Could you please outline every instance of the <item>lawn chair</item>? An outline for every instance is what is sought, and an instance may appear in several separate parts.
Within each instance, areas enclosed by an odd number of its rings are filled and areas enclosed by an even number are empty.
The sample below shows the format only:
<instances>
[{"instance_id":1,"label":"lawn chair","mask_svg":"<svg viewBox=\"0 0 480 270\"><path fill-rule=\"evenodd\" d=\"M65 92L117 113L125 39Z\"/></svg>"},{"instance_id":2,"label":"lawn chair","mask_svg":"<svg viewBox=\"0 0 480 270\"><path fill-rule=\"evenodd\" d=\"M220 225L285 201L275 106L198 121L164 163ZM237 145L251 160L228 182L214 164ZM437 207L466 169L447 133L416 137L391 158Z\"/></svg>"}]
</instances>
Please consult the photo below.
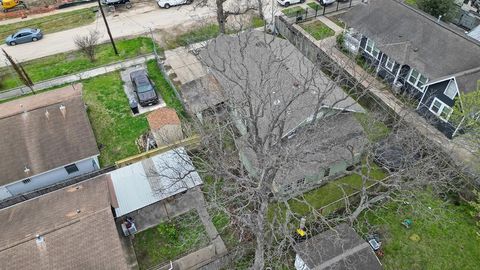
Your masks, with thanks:
<instances>
[{"instance_id":1,"label":"lawn chair","mask_svg":"<svg viewBox=\"0 0 480 270\"><path fill-rule=\"evenodd\" d=\"M405 219L401 224L403 225L408 229L412 226L413 222L413 221L409 219Z\"/></svg>"}]
</instances>

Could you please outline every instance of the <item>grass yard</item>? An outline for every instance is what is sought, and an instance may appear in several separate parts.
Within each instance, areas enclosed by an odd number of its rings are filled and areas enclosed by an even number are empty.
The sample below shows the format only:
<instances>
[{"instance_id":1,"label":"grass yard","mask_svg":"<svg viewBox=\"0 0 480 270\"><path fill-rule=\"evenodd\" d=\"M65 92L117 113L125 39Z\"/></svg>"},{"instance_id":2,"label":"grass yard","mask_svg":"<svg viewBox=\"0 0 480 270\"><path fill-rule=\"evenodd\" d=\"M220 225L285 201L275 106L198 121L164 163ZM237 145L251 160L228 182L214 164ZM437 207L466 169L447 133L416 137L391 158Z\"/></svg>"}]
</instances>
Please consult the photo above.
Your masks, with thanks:
<instances>
[{"instance_id":1,"label":"grass yard","mask_svg":"<svg viewBox=\"0 0 480 270\"><path fill-rule=\"evenodd\" d=\"M379 120L375 119L372 117L367 113L357 113L356 112L355 117L357 120L362 126L366 134L368 139L373 142L377 142L382 140L387 137L390 133L391 129L384 124L384 123Z\"/></svg>"},{"instance_id":2,"label":"grass yard","mask_svg":"<svg viewBox=\"0 0 480 270\"><path fill-rule=\"evenodd\" d=\"M194 29L186 33L180 35L171 40L166 41L166 49L173 49L178 47L185 46L196 43L214 38L219 35L219 26L215 23L205 25Z\"/></svg>"},{"instance_id":3,"label":"grass yard","mask_svg":"<svg viewBox=\"0 0 480 270\"><path fill-rule=\"evenodd\" d=\"M151 60L147 62L147 66L148 74L155 84L156 87L168 107L175 109L180 118L187 118L187 115L180 100L177 97L174 90L165 78L157 66L155 60Z\"/></svg>"},{"instance_id":4,"label":"grass yard","mask_svg":"<svg viewBox=\"0 0 480 270\"><path fill-rule=\"evenodd\" d=\"M414 7L417 7L417 0L404 0L405 3Z\"/></svg>"},{"instance_id":5,"label":"grass yard","mask_svg":"<svg viewBox=\"0 0 480 270\"><path fill-rule=\"evenodd\" d=\"M289 200L288 204L293 213L298 217L309 215L313 209L319 209L328 205L329 206L323 209L322 214L326 215L343 207L344 205L343 200L338 203L333 203L341 199L346 195L349 195L359 190L362 185L362 180L360 175L356 174L351 174L330 182L318 188L305 193L301 196ZM368 175L371 180L367 185L371 185L377 180L382 180L388 175L379 167L372 163L372 168L369 173L365 167L362 170L365 175ZM270 205L268 213L268 220L272 220L275 214L279 218L285 217L286 207L283 203L278 203Z\"/></svg>"},{"instance_id":6,"label":"grass yard","mask_svg":"<svg viewBox=\"0 0 480 270\"><path fill-rule=\"evenodd\" d=\"M314 10L320 10L322 8L318 3L314 2L311 2L307 3L307 6Z\"/></svg>"},{"instance_id":7,"label":"grass yard","mask_svg":"<svg viewBox=\"0 0 480 270\"><path fill-rule=\"evenodd\" d=\"M477 269L480 264L480 241L475 232L476 228L474 219L469 215L470 207L466 205L455 205L450 202L446 202L436 197L427 191L420 191L416 194L417 200L408 204L392 202L364 214L358 225L359 229L366 234L368 230L365 220L370 224L370 232L376 232L380 235L385 256L382 260L385 269L399 270L404 269L412 270L443 269L460 269L464 270ZM406 218L413 220L413 226L407 230L401 223ZM411 240L412 235L419 235L419 241Z\"/></svg>"},{"instance_id":8,"label":"grass yard","mask_svg":"<svg viewBox=\"0 0 480 270\"><path fill-rule=\"evenodd\" d=\"M346 24L337 17L335 16L331 16L333 17L328 17L328 19L329 19L337 25L342 28L345 29Z\"/></svg>"},{"instance_id":9,"label":"grass yard","mask_svg":"<svg viewBox=\"0 0 480 270\"><path fill-rule=\"evenodd\" d=\"M135 235L133 242L134 247L140 269L147 269L154 266L168 262L182 256L189 252L196 250L207 245L209 241L204 227L196 211L194 210L177 217L168 222L162 223L152 228L146 230Z\"/></svg>"},{"instance_id":10,"label":"grass yard","mask_svg":"<svg viewBox=\"0 0 480 270\"><path fill-rule=\"evenodd\" d=\"M330 28L320 21L319 20L315 20L310 22L300 24L301 27L312 36L317 40L325 39L326 38L332 36L334 36L335 32Z\"/></svg>"},{"instance_id":11,"label":"grass yard","mask_svg":"<svg viewBox=\"0 0 480 270\"><path fill-rule=\"evenodd\" d=\"M122 81L118 72L114 72L83 81L84 89L83 94L84 100L88 107L88 114L100 151L100 162L102 166L111 165L116 161L140 153L134 141L149 128L145 115L132 117L127 98L123 90Z\"/></svg>"},{"instance_id":12,"label":"grass yard","mask_svg":"<svg viewBox=\"0 0 480 270\"><path fill-rule=\"evenodd\" d=\"M72 74L126 59L153 52L153 44L150 38L139 37L139 38L124 40L120 40L116 42L117 48L119 52L118 56L114 54L110 43L102 44L98 46L96 56L96 62L91 62L79 51L58 54L21 63L33 81L37 82L65 75ZM12 68L0 68L0 91L6 90L12 88L22 85L21 81L17 78Z\"/></svg>"},{"instance_id":13,"label":"grass yard","mask_svg":"<svg viewBox=\"0 0 480 270\"><path fill-rule=\"evenodd\" d=\"M301 7L297 6L289 8L287 8L282 10L282 13L286 15L288 17L294 17L299 13L303 14L304 12L305 14L305 9Z\"/></svg>"},{"instance_id":14,"label":"grass yard","mask_svg":"<svg viewBox=\"0 0 480 270\"><path fill-rule=\"evenodd\" d=\"M60 31L87 25L95 21L96 13L90 8L83 9L37 18L10 24L0 25L0 38L3 40L9 35L15 32L20 29L25 28L39 28L46 34Z\"/></svg>"}]
</instances>

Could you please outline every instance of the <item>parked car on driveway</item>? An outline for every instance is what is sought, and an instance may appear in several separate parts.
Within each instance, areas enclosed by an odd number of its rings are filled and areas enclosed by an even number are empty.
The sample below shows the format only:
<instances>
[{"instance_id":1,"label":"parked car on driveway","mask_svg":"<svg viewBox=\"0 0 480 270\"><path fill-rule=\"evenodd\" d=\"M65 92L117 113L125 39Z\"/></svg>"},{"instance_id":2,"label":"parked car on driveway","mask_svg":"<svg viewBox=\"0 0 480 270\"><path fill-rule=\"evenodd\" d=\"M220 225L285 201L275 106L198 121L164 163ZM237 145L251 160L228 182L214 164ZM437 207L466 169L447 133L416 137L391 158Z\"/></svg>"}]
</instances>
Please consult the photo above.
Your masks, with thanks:
<instances>
[{"instance_id":1,"label":"parked car on driveway","mask_svg":"<svg viewBox=\"0 0 480 270\"><path fill-rule=\"evenodd\" d=\"M277 0L278 3L282 6L288 7L289 6L293 4L303 3L306 1L304 0Z\"/></svg>"},{"instance_id":2,"label":"parked car on driveway","mask_svg":"<svg viewBox=\"0 0 480 270\"><path fill-rule=\"evenodd\" d=\"M158 0L157 3L159 7L168 9L169 8L172 6L187 4L190 4L194 1L192 0Z\"/></svg>"},{"instance_id":3,"label":"parked car on driveway","mask_svg":"<svg viewBox=\"0 0 480 270\"><path fill-rule=\"evenodd\" d=\"M43 36L43 34L40 29L25 28L20 30L13 34L7 37L5 41L7 45L14 46L18 44L20 44L30 42L34 42L40 40Z\"/></svg>"},{"instance_id":4,"label":"parked car on driveway","mask_svg":"<svg viewBox=\"0 0 480 270\"><path fill-rule=\"evenodd\" d=\"M159 99L153 84L149 78L146 71L147 70L137 70L130 73L130 78L134 88L134 91L138 99L139 104L144 107L156 104L159 102Z\"/></svg>"}]
</instances>

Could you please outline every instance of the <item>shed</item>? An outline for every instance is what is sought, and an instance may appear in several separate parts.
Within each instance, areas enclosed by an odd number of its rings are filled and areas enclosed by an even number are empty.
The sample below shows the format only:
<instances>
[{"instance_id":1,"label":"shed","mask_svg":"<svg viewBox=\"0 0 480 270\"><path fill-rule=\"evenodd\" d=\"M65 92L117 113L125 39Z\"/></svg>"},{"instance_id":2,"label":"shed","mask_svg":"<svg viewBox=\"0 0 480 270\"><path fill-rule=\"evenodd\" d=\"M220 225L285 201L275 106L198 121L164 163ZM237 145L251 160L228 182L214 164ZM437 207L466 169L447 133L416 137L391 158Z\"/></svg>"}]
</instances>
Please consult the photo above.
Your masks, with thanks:
<instances>
[{"instance_id":1,"label":"shed","mask_svg":"<svg viewBox=\"0 0 480 270\"><path fill-rule=\"evenodd\" d=\"M170 144L183 139L182 129L181 126L181 122L175 110L170 108L160 108L150 113L147 117L150 128L157 144L158 145Z\"/></svg>"}]
</instances>

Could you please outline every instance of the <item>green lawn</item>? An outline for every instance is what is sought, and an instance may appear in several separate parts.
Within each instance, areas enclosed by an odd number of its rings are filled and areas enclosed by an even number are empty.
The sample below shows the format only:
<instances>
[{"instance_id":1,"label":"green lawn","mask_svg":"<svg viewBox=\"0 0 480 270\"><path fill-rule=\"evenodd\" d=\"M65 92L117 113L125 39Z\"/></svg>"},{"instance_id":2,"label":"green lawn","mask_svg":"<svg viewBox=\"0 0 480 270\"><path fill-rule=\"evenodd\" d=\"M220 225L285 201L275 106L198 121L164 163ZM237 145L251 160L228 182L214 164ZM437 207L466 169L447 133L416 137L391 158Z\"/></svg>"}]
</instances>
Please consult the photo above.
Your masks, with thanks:
<instances>
[{"instance_id":1,"label":"green lawn","mask_svg":"<svg viewBox=\"0 0 480 270\"><path fill-rule=\"evenodd\" d=\"M156 87L168 107L174 108L179 116L183 118L187 118L187 115L180 100L177 97L174 90L165 78L159 69L154 59L147 62L147 66L148 74L155 84Z\"/></svg>"},{"instance_id":2,"label":"green lawn","mask_svg":"<svg viewBox=\"0 0 480 270\"><path fill-rule=\"evenodd\" d=\"M219 28L218 24L209 24L196 28L195 28L188 32L180 35L171 40L169 40L165 43L167 44L166 48L171 49L196 43L214 38L219 35Z\"/></svg>"},{"instance_id":3,"label":"green lawn","mask_svg":"<svg viewBox=\"0 0 480 270\"><path fill-rule=\"evenodd\" d=\"M335 211L344 206L343 200L338 203L332 203L343 198L359 190L362 186L362 179L360 175L356 174L351 174L330 182L318 188L305 193L304 194L288 201L289 206L294 215L298 217L307 216L311 213L313 209L319 209L329 204L329 206L322 210L322 214L325 215ZM379 167L373 164L369 173L366 167L362 168L363 174L368 175L370 181L368 181L367 185L372 185L377 180L381 180L386 177L386 173ZM282 203L276 203L269 206L268 219L272 220L274 216L281 219L285 217L286 206Z\"/></svg>"},{"instance_id":4,"label":"green lawn","mask_svg":"<svg viewBox=\"0 0 480 270\"><path fill-rule=\"evenodd\" d=\"M128 101L123 89L122 81L118 72L114 72L83 81L84 89L84 100L88 107L88 115L93 128L96 139L100 149L100 162L102 166L111 165L116 161L140 153L134 141L149 128L145 115L133 117L129 108Z\"/></svg>"},{"instance_id":5,"label":"green lawn","mask_svg":"<svg viewBox=\"0 0 480 270\"><path fill-rule=\"evenodd\" d=\"M330 28L323 23L317 20L313 20L315 21L300 24L301 27L312 36L317 40L325 39L326 38L332 36L334 36L335 32Z\"/></svg>"},{"instance_id":6,"label":"green lawn","mask_svg":"<svg viewBox=\"0 0 480 270\"><path fill-rule=\"evenodd\" d=\"M474 219L469 215L470 207L466 205L456 205L439 199L427 191L420 191L416 194L417 199L406 204L399 202L391 202L365 214L360 220L358 227L363 233L367 233L368 229L372 232L376 232L380 235L385 256L382 260L385 269L399 270L404 269L412 270L443 269L457 269L468 270L479 269L480 261L480 240L475 233L476 228ZM405 219L413 219L413 226L407 230L401 223ZM409 238L415 234L420 237L420 241L414 241ZM370 227L365 226L367 219Z\"/></svg>"},{"instance_id":7,"label":"green lawn","mask_svg":"<svg viewBox=\"0 0 480 270\"><path fill-rule=\"evenodd\" d=\"M150 38L139 37L139 38L124 40L120 40L116 42L119 53L118 57L114 53L110 43L102 44L98 46L96 57L96 61L92 63L83 54L78 51L58 54L21 63L33 81L36 82L53 78L60 76L72 74L83 71L103 65L115 62L153 52L153 44ZM12 88L22 85L19 79L14 74L13 68L0 68L0 91L6 90Z\"/></svg>"},{"instance_id":8,"label":"green lawn","mask_svg":"<svg viewBox=\"0 0 480 270\"><path fill-rule=\"evenodd\" d=\"M308 5L307 6L314 10L320 10L321 8L321 7L318 3L314 2L310 2L306 4Z\"/></svg>"},{"instance_id":9,"label":"green lawn","mask_svg":"<svg viewBox=\"0 0 480 270\"><path fill-rule=\"evenodd\" d=\"M303 14L305 13L305 9L301 7L297 6L289 8L287 8L282 10L282 14L283 13L288 17L293 17L297 16L298 13Z\"/></svg>"},{"instance_id":10,"label":"green lawn","mask_svg":"<svg viewBox=\"0 0 480 270\"><path fill-rule=\"evenodd\" d=\"M390 133L391 129L384 124L384 123L377 119L374 119L368 112L366 113L356 113L355 116L357 120L362 126L366 134L368 139L373 142L377 142L382 140L387 137Z\"/></svg>"},{"instance_id":11,"label":"green lawn","mask_svg":"<svg viewBox=\"0 0 480 270\"><path fill-rule=\"evenodd\" d=\"M197 249L207 245L209 241L203 225L198 216L197 212L194 210L177 217L168 222L162 223L152 228L146 230L135 235L133 242L134 247L140 269L147 269L154 266L168 262Z\"/></svg>"},{"instance_id":12,"label":"green lawn","mask_svg":"<svg viewBox=\"0 0 480 270\"><path fill-rule=\"evenodd\" d=\"M329 19L340 27L344 29L345 29L346 24L344 23L346 22L344 22L337 17L335 16L331 16L333 17L328 17L328 19Z\"/></svg>"},{"instance_id":13,"label":"green lawn","mask_svg":"<svg viewBox=\"0 0 480 270\"><path fill-rule=\"evenodd\" d=\"M61 13L29 20L3 25L0 26L0 38L3 40L9 35L15 32L20 29L25 28L39 28L46 34L56 32L81 26L90 24L94 22L96 15L91 8L87 8L69 12Z\"/></svg>"},{"instance_id":14,"label":"green lawn","mask_svg":"<svg viewBox=\"0 0 480 270\"><path fill-rule=\"evenodd\" d=\"M417 0L405 0L404 2L409 5L414 6L412 7L417 7Z\"/></svg>"}]
</instances>

